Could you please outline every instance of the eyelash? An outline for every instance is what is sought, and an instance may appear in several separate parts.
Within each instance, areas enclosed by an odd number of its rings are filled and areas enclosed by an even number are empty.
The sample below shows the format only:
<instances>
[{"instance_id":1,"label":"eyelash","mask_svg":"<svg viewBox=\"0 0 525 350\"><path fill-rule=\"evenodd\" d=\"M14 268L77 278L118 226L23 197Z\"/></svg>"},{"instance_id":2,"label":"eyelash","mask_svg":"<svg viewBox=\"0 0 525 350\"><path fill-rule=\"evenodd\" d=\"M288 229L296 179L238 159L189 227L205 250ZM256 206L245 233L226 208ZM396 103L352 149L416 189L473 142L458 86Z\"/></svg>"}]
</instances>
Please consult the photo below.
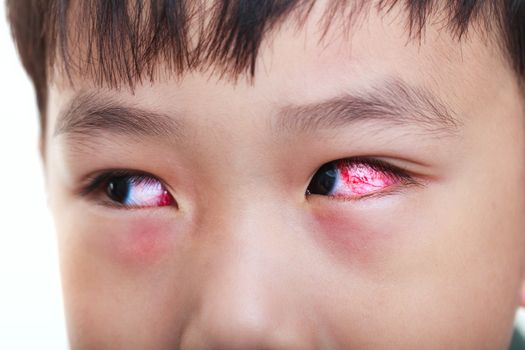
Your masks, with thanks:
<instances>
[{"instance_id":1,"label":"eyelash","mask_svg":"<svg viewBox=\"0 0 525 350\"><path fill-rule=\"evenodd\" d=\"M349 168L357 166L364 166L385 176L388 180L392 180L394 183L386 186L382 189L358 196L346 196L324 195L324 196L331 200L344 201L354 201L374 197L379 197L397 193L404 187L413 185L420 186L423 184L418 181L406 170L400 167L391 164L378 158L356 156L358 157L353 157L335 160L324 164L319 168L317 169L312 177L312 182L316 174L325 166L330 165L342 165ZM306 192L307 197L318 195L309 192L311 181Z\"/></svg>"},{"instance_id":2,"label":"eyelash","mask_svg":"<svg viewBox=\"0 0 525 350\"><path fill-rule=\"evenodd\" d=\"M366 165L377 171L382 172L398 180L403 181L414 181L414 177L409 174L407 170L402 168L398 166L395 166L385 161L376 158L362 157L353 157L335 161L336 162L343 162L347 165L362 164Z\"/></svg>"},{"instance_id":3,"label":"eyelash","mask_svg":"<svg viewBox=\"0 0 525 350\"><path fill-rule=\"evenodd\" d=\"M348 201L353 201L373 197L382 196L395 193L401 186L414 185L421 185L406 170L376 158L364 157L352 157L331 161L316 169L315 175L324 165L335 164L342 164L349 167L359 165L363 165L384 175L398 183L385 187L385 189L356 197L349 197L329 195L322 195L329 200ZM119 178L128 178L134 183L146 183L156 181L166 189L168 188L163 181L154 175L141 171L122 169L109 170L88 177L84 186L80 190L80 194L86 197L95 195L98 193L106 197L101 204L121 209L140 209L145 207L122 204L110 199L106 191L110 181ZM317 195L310 193L308 189L305 193L307 197ZM175 199L173 201L176 206Z\"/></svg>"},{"instance_id":4,"label":"eyelash","mask_svg":"<svg viewBox=\"0 0 525 350\"><path fill-rule=\"evenodd\" d=\"M108 170L88 177L85 182L86 184L82 186L79 192L81 196L87 197L91 196L104 195L105 199L101 201L101 204L119 209L140 209L147 208L147 206L129 205L117 202L110 198L106 191L111 181L120 178L124 178L129 179L130 182L134 184L149 184L156 182L162 186L167 191L167 187L164 181L153 175L143 171L123 169L116 169L114 170ZM172 206L177 204L173 199L174 203L169 205ZM168 192L169 196L172 195Z\"/></svg>"}]
</instances>

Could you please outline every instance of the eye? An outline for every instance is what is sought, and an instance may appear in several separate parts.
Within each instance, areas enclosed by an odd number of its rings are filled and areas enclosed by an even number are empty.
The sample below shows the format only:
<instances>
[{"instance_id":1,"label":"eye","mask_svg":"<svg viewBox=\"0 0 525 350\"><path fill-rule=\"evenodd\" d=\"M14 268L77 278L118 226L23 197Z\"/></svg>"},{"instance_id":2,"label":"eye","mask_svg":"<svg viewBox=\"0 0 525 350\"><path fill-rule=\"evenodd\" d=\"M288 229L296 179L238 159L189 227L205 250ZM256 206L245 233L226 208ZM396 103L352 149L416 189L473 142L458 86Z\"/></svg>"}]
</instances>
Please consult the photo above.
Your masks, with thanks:
<instances>
[{"instance_id":1,"label":"eye","mask_svg":"<svg viewBox=\"0 0 525 350\"><path fill-rule=\"evenodd\" d=\"M86 194L98 192L98 196L104 196L103 202L125 208L143 208L171 206L175 204L175 200L161 181L151 175L143 173L134 173L126 171L110 171L95 177L83 192Z\"/></svg>"},{"instance_id":2,"label":"eye","mask_svg":"<svg viewBox=\"0 0 525 350\"><path fill-rule=\"evenodd\" d=\"M403 170L377 159L356 157L342 160L337 160L324 164L314 175L307 189L307 195L321 195L338 198L353 199L358 199L371 195L381 193L390 188L401 184L414 183L412 177Z\"/></svg>"}]
</instances>

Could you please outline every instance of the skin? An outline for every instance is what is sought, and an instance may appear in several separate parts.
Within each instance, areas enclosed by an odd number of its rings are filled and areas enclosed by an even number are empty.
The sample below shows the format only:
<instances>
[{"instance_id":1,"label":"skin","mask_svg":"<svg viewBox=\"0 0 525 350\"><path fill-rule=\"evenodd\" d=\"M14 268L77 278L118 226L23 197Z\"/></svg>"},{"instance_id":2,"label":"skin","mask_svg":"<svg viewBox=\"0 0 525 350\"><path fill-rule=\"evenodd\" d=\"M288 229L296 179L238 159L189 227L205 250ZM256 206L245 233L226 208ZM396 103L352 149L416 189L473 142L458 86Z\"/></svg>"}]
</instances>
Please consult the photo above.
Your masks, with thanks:
<instances>
[{"instance_id":1,"label":"skin","mask_svg":"<svg viewBox=\"0 0 525 350\"><path fill-rule=\"evenodd\" d=\"M240 79L237 84L205 72L189 72L180 79L161 77L151 84L138 85L134 91L101 89L79 76L73 88L58 74L50 83L47 138L45 148L47 187L58 234L63 287L71 346L80 349L289 349L505 349L509 342L516 308L525 304L525 195L525 145L523 101L515 75L501 54L474 31L460 45L445 31L428 24L423 42L408 41L402 13L395 10L383 17L371 12L363 24L352 29L351 39L331 30L324 45L319 44L320 31L315 12L302 30L286 24L262 46L253 83ZM389 76L397 76L416 86L425 86L455 111L459 126L455 135L440 135L408 124L392 127L376 122L357 123L336 129L277 133L270 128L278 105L313 103L349 91L359 91ZM63 135L52 136L60 114L79 91L95 91L123 102L169 115L184 124L184 135L177 139L162 136L137 138L106 134L75 143ZM349 200L304 194L315 170L331 160L368 155L405 168L420 185L399 185L393 192ZM148 172L162 179L179 205L128 210L108 206L103 190L93 197L80 196L77 190L88 174L110 168L129 168Z\"/></svg>"}]
</instances>

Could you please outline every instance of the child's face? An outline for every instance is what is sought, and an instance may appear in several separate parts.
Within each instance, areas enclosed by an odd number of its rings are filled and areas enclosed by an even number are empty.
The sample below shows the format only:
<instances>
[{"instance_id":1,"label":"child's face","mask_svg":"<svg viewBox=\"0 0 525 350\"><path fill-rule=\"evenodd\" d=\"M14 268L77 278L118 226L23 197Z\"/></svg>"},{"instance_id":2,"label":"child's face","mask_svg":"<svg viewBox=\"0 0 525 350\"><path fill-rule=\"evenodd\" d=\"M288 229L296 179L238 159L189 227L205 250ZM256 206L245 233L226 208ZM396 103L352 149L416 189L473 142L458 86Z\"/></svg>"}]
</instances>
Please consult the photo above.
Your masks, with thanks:
<instances>
[{"instance_id":1,"label":"child's face","mask_svg":"<svg viewBox=\"0 0 525 350\"><path fill-rule=\"evenodd\" d=\"M525 260L525 148L524 107L513 72L497 51L486 48L474 30L461 47L445 32L428 25L424 42L408 41L402 13L391 13L382 20L373 14L347 38L335 29L321 43L315 15L302 31L285 25L261 49L253 84L241 78L236 84L208 73L188 73L179 80L168 77L137 86L136 91L99 89L84 79L73 88L58 80L51 84L46 147L48 187L59 238L64 293L72 345L79 348L168 349L328 348L355 349L503 349L509 339L514 312L520 302ZM116 174L98 177L109 170L117 170Z\"/></svg>"}]
</instances>

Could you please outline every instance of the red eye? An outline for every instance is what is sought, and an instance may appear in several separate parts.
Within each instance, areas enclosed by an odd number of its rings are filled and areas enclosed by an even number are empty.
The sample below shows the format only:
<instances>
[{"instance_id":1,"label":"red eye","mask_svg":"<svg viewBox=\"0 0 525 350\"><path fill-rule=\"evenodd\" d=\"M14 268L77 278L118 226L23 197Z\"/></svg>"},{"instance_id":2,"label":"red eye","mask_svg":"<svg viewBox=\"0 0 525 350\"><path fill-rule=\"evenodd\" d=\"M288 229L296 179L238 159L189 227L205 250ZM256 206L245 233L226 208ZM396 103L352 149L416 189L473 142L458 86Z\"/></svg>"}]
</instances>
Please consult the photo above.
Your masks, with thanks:
<instances>
[{"instance_id":1,"label":"red eye","mask_svg":"<svg viewBox=\"0 0 525 350\"><path fill-rule=\"evenodd\" d=\"M333 197L350 198L358 198L380 192L387 188L405 181L409 176L401 170L388 165L381 161L373 159L355 158L333 161L322 166L314 176L308 188L308 193Z\"/></svg>"},{"instance_id":2,"label":"red eye","mask_svg":"<svg viewBox=\"0 0 525 350\"><path fill-rule=\"evenodd\" d=\"M394 184L398 181L389 174L388 174L383 171L377 170L366 164L347 164L347 162L339 162L337 165L337 169L340 176L340 181L334 189L333 196L343 196L348 197L361 196L377 192Z\"/></svg>"},{"instance_id":3,"label":"red eye","mask_svg":"<svg viewBox=\"0 0 525 350\"><path fill-rule=\"evenodd\" d=\"M174 199L160 182L154 178L142 176L119 176L111 178L107 185L106 191L109 197L114 201L126 207L152 207L169 206L174 203Z\"/></svg>"},{"instance_id":4,"label":"red eye","mask_svg":"<svg viewBox=\"0 0 525 350\"><path fill-rule=\"evenodd\" d=\"M175 200L161 180L152 175L138 171L124 170L109 170L91 178L88 184L81 190L81 194L85 196L92 195L99 198L104 198L103 202L126 209L129 208L146 208L172 206L176 206Z\"/></svg>"}]
</instances>

